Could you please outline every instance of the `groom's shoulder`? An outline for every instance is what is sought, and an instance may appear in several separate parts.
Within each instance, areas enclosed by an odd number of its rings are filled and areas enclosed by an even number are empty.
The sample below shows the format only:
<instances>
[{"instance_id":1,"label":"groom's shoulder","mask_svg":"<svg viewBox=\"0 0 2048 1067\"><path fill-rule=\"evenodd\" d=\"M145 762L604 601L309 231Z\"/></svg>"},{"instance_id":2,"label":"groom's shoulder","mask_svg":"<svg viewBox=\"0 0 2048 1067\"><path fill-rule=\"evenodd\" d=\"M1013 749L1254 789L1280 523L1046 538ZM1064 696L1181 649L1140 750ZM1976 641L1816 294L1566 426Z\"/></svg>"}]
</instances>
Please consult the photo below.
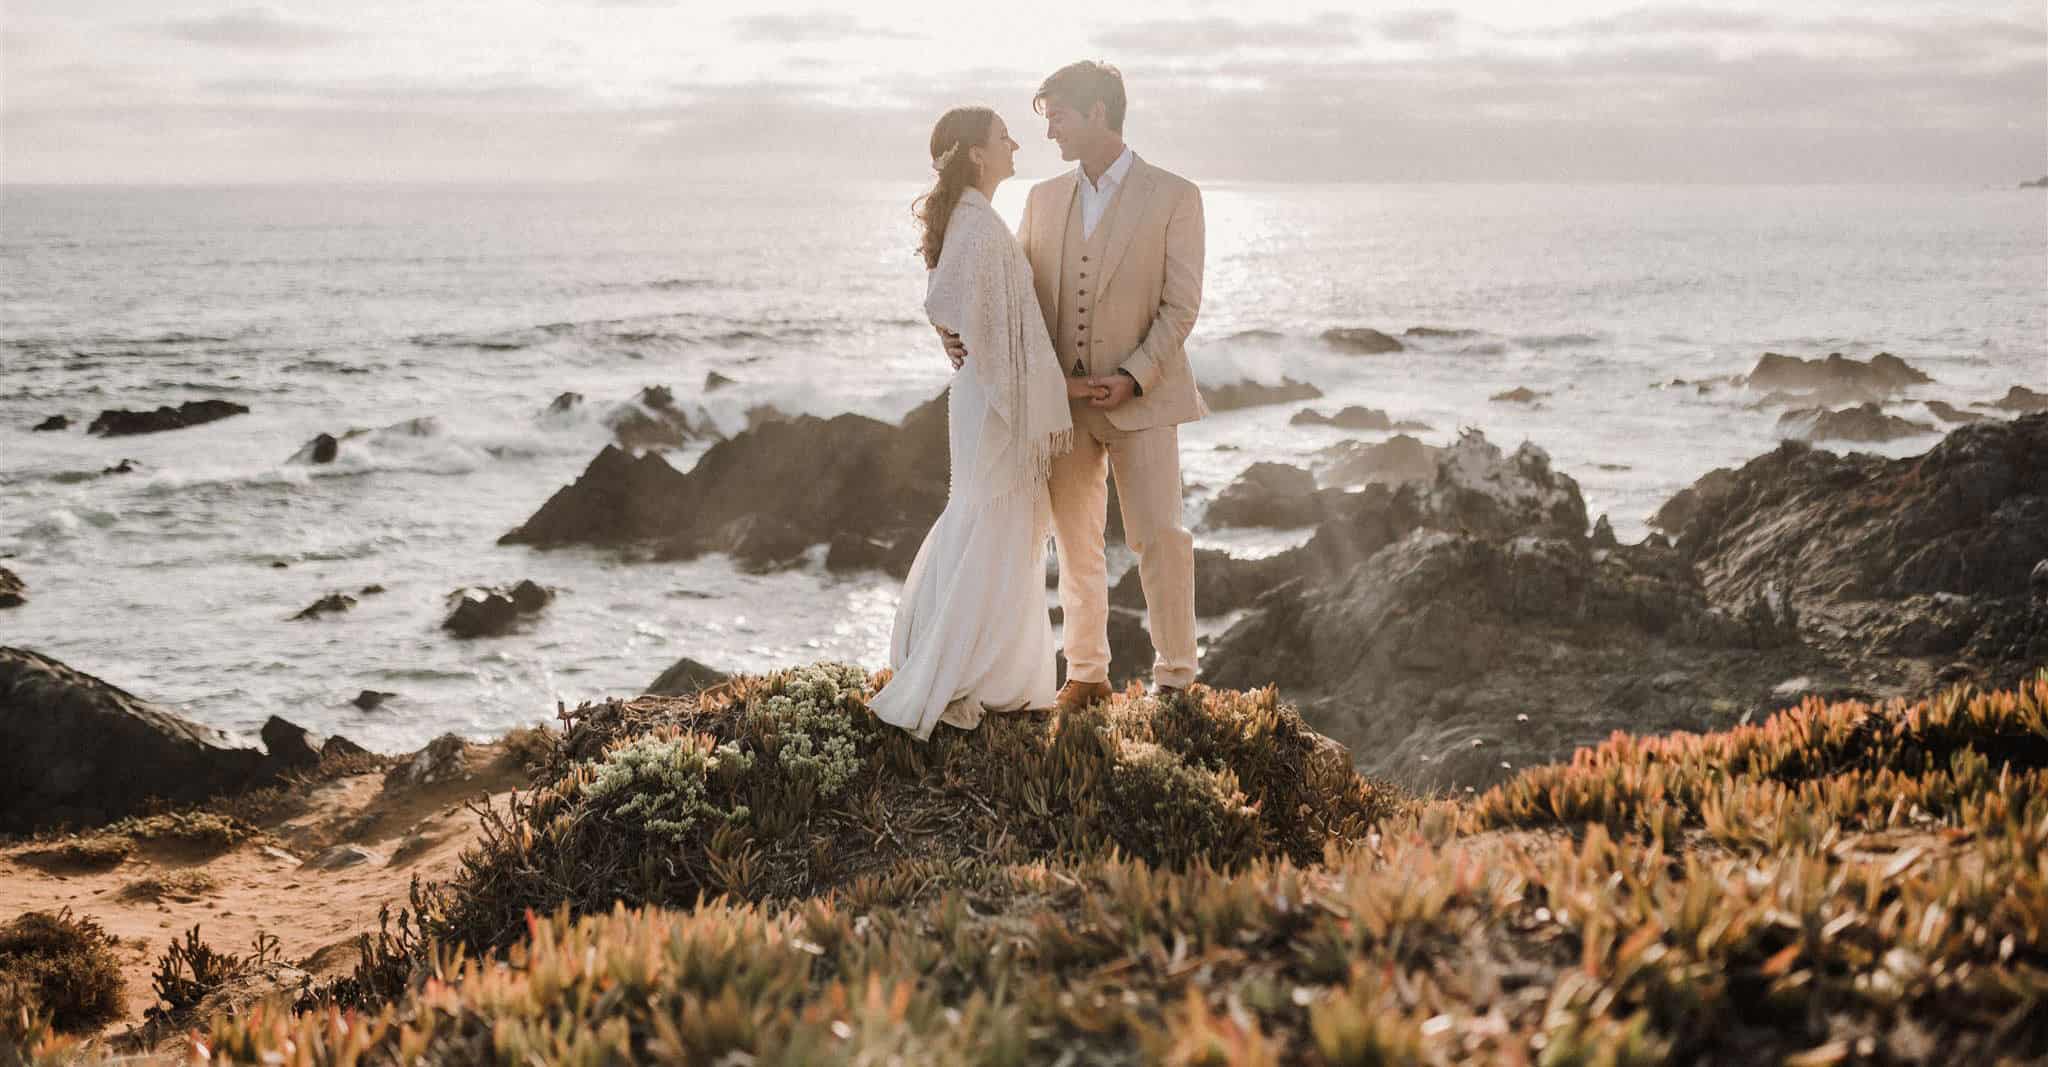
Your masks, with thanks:
<instances>
[{"instance_id":1,"label":"groom's shoulder","mask_svg":"<svg viewBox=\"0 0 2048 1067\"><path fill-rule=\"evenodd\" d=\"M1065 186L1071 186L1075 179L1073 173L1069 169L1049 178L1038 181L1031 186L1027 194L1028 198L1038 198L1042 196L1053 195L1054 191Z\"/></svg>"},{"instance_id":2,"label":"groom's shoulder","mask_svg":"<svg viewBox=\"0 0 2048 1067\"><path fill-rule=\"evenodd\" d=\"M1155 181L1162 187L1177 193L1199 193L1199 187L1191 180L1177 173L1152 163L1148 159L1144 164L1152 173Z\"/></svg>"}]
</instances>

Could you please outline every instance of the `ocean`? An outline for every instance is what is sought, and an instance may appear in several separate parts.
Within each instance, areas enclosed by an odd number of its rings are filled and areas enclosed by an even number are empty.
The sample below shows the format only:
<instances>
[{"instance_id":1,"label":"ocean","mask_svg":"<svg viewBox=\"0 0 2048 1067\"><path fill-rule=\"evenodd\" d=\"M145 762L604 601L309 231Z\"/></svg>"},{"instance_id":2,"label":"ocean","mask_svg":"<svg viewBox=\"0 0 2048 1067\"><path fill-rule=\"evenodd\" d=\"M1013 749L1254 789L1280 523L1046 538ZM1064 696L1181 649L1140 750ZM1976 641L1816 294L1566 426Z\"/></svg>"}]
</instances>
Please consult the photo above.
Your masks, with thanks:
<instances>
[{"instance_id":1,"label":"ocean","mask_svg":"<svg viewBox=\"0 0 2048 1067\"><path fill-rule=\"evenodd\" d=\"M450 730L479 738L552 717L557 704L635 694L680 656L746 671L827 659L883 666L898 584L884 575L746 574L718 556L685 563L623 563L604 551L536 551L494 543L578 474L609 437L602 414L653 384L732 434L757 404L820 416L852 411L892 420L941 391L950 373L923 318L910 184L676 186L217 188L0 188L0 561L29 583L29 604L0 612L0 643L29 646L208 724L246 733L272 714L392 752ZM1205 304L1189 351L1203 381L1302 379L1324 389L1323 411L1359 403L1430 424L1437 445L1474 426L1498 444L1538 443L1628 541L1662 500L1711 468L1742 463L1776 444L1778 409L1748 410L1749 393L1668 383L1746 372L1766 350L1804 357L1892 352L1935 378L1890 410L1934 423L1916 400L1986 401L2015 384L2048 390L2048 199L2013 188L1218 184L1205 187L1208 250ZM1353 432L1289 426L1295 403L1219 414L1183 430L1190 521L1247 465L1265 459L1300 463ZM561 593L533 626L505 638L459 641L439 630L449 590L527 577ZM249 405L252 413L172 433L103 439L82 432L97 412L213 398ZM1393 355L1345 355L1318 340L1331 327L1456 330ZM1299 531L1199 531L1198 542L1254 555L1297 543ZM356 440L328 467L290 461L315 434L390 427L429 420ZM341 616L287 621L317 598L374 584L386 588ZM1930 434L1861 449L1909 456L1939 439ZM1488 400L1518 385L1549 394L1533 407ZM349 703L364 688L400 694L372 713ZM996 204L1014 223L1025 186L1010 182ZM565 390L588 398L568 414L546 409ZM74 421L66 433L29 432L60 412ZM713 370L739 384L704 394ZM705 444L669 455L687 469ZM100 474L126 457L135 473Z\"/></svg>"}]
</instances>

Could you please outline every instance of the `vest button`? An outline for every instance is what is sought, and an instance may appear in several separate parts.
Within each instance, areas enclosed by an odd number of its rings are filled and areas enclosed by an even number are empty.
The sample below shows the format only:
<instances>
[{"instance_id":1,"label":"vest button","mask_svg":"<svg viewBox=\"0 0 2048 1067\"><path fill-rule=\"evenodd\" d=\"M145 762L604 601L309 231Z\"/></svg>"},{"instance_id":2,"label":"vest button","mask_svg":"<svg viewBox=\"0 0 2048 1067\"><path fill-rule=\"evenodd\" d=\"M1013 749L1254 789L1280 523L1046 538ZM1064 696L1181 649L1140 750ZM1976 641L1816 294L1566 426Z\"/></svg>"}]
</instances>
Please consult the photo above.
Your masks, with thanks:
<instances>
[{"instance_id":1,"label":"vest button","mask_svg":"<svg viewBox=\"0 0 2048 1067\"><path fill-rule=\"evenodd\" d=\"M1089 257L1085 255L1081 257L1081 262L1089 262Z\"/></svg>"}]
</instances>

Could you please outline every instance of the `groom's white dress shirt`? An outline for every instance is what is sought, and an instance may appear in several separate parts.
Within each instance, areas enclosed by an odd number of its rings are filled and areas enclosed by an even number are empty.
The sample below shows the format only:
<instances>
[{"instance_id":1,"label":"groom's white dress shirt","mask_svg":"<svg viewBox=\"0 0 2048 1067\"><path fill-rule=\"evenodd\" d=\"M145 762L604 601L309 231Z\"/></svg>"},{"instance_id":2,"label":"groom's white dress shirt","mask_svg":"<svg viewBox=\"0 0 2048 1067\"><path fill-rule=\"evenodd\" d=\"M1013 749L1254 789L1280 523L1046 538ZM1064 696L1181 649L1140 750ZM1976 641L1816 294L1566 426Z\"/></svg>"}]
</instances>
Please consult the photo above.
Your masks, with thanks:
<instances>
[{"instance_id":1,"label":"groom's white dress shirt","mask_svg":"<svg viewBox=\"0 0 2048 1067\"><path fill-rule=\"evenodd\" d=\"M1090 239L1108 204L1132 166L1134 154L1127 145L1123 152L1104 172L1099 184L1090 182L1084 169L1077 165L1082 215L1083 239Z\"/></svg>"}]
</instances>

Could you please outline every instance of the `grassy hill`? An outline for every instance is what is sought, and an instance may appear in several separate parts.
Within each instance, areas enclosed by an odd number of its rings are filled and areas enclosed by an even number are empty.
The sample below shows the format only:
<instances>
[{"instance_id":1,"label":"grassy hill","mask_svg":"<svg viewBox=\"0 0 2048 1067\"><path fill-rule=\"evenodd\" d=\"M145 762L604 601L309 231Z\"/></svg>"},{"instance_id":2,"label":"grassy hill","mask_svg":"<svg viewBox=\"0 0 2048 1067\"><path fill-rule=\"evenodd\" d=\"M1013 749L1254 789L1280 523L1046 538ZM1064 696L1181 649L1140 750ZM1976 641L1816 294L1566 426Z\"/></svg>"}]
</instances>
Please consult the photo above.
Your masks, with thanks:
<instances>
[{"instance_id":1,"label":"grassy hill","mask_svg":"<svg viewBox=\"0 0 2048 1067\"><path fill-rule=\"evenodd\" d=\"M650 698L578 709L537 759L540 787L491 812L453 879L417 890L398 927L371 941L356 975L202 1024L191 1040L216 1062L245 1063L1542 1063L2020 1063L2048 1053L2048 670L2008 692L1943 691L1913 705L1807 704L1721 734L1613 739L1471 797L1407 798L1356 777L1343 753L1267 692L1204 691L1165 705L1132 692L1075 717L992 716L972 735L943 730L924 746L876 722L864 704L876 679L826 665L732 682L694 698ZM15 1029L53 1062L82 1047L25 1017Z\"/></svg>"}]
</instances>

